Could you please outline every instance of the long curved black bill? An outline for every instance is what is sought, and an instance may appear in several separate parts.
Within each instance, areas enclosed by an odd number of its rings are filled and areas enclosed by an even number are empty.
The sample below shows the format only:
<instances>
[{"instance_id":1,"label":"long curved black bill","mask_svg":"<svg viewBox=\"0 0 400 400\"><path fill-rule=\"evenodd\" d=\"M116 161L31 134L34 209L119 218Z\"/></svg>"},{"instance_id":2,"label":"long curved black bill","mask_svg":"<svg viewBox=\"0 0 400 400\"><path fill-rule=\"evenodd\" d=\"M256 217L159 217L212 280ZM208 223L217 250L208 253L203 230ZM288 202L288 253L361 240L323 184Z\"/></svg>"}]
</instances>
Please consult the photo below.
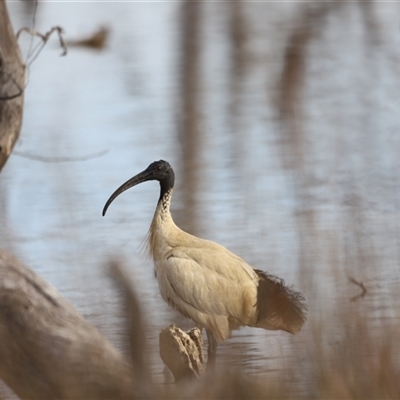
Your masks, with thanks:
<instances>
[{"instance_id":1,"label":"long curved black bill","mask_svg":"<svg viewBox=\"0 0 400 400\"><path fill-rule=\"evenodd\" d=\"M117 197L122 193L132 187L143 182L153 179L151 171L145 170L136 175L127 181L123 184L117 189L115 191L110 197L107 201L104 207L102 212L102 216L105 216L107 210L110 205L115 199Z\"/></svg>"}]
</instances>

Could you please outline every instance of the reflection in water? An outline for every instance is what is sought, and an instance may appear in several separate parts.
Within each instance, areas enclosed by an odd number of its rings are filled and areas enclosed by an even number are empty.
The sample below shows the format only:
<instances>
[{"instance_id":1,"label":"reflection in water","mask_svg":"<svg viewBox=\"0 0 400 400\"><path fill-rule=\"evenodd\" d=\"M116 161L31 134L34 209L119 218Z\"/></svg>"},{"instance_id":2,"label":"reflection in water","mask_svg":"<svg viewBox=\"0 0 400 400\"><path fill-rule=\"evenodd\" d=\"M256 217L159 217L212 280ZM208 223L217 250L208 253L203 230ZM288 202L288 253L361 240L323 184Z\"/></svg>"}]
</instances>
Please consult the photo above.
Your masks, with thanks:
<instances>
[{"instance_id":1,"label":"reflection in water","mask_svg":"<svg viewBox=\"0 0 400 400\"><path fill-rule=\"evenodd\" d=\"M287 43L285 46L283 57L283 64L278 86L277 107L282 130L286 139L282 142L284 149L287 148L288 154L284 154L284 158L285 166L295 169L300 168L303 164L304 149L302 147L304 144L304 115L303 117L304 91L303 93L308 64L312 62L309 56L308 50L312 39L319 38L326 24L328 16L340 6L340 3L332 2L326 3L314 4L309 6L303 7L296 17L291 30L288 34Z\"/></svg>"},{"instance_id":2,"label":"reflection in water","mask_svg":"<svg viewBox=\"0 0 400 400\"><path fill-rule=\"evenodd\" d=\"M182 46L181 51L181 124L179 132L179 138L182 149L182 167L181 165L182 177L181 182L178 184L181 189L182 197L182 207L181 214L178 218L179 225L186 231L195 235L198 231L199 222L198 217L198 190L201 173L201 136L200 125L201 121L200 116L200 96L201 92L200 79L200 61L201 49L200 45L201 41L200 37L201 13L202 6L201 2L194 2L190 0L186 0L182 3L181 10L181 33L180 38Z\"/></svg>"},{"instance_id":3,"label":"reflection in water","mask_svg":"<svg viewBox=\"0 0 400 400\"><path fill-rule=\"evenodd\" d=\"M246 126L243 115L243 92L245 88L245 81L248 70L247 66L250 61L247 46L248 37L246 22L243 13L243 5L241 1L228 2L229 12L229 32L230 58L228 61L230 67L229 82L229 100L228 125L231 136L231 143L233 150L231 157L231 166L238 165L240 170L240 164L242 159L241 155L244 147L242 141L245 140L245 133Z\"/></svg>"},{"instance_id":4,"label":"reflection in water","mask_svg":"<svg viewBox=\"0 0 400 400\"><path fill-rule=\"evenodd\" d=\"M303 118L301 109L302 105L302 92L305 76L307 46L311 37L311 28L310 23L314 20L300 19L299 25L290 33L285 51L281 78L279 88L279 93L278 108L280 119L282 123L282 133L286 139L283 142L283 158L284 164L296 171L303 166L303 150L304 141L302 123Z\"/></svg>"}]
</instances>

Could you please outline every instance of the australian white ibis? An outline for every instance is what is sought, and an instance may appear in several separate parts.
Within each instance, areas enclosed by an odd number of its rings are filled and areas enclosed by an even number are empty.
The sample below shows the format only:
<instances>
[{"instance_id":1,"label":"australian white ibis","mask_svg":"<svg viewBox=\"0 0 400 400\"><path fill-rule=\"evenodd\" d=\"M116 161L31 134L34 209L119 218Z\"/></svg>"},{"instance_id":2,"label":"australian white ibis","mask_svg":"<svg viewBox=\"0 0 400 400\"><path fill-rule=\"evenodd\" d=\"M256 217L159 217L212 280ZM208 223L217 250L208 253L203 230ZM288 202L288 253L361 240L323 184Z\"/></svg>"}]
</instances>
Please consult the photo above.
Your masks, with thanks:
<instances>
[{"instance_id":1,"label":"australian white ibis","mask_svg":"<svg viewBox=\"0 0 400 400\"><path fill-rule=\"evenodd\" d=\"M252 267L239 257L217 243L198 238L185 232L175 225L170 212L170 205L175 177L173 169L168 162L161 160L152 163L146 169L127 181L114 192L105 204L103 211L104 216L111 202L120 194L130 188L145 181L156 180L160 182L160 195L149 232L149 248L154 261L156 275L162 298L171 306L206 330L208 341L208 364L214 364L217 350L217 343L225 340L231 336L231 331L244 326L257 327L269 330L282 330L295 334L300 330L305 320L306 309L302 295L286 286L282 280Z\"/></svg>"}]
</instances>

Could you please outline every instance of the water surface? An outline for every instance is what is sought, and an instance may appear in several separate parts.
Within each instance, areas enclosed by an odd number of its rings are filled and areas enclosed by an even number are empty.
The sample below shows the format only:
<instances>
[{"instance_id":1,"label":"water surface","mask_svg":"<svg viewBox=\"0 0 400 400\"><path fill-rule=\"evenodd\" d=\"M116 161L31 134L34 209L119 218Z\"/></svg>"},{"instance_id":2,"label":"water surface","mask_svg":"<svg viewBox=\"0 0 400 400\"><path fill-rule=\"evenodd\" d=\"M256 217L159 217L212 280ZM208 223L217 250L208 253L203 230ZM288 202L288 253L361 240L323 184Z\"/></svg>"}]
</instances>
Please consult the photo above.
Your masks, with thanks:
<instances>
[{"instance_id":1,"label":"water surface","mask_svg":"<svg viewBox=\"0 0 400 400\"><path fill-rule=\"evenodd\" d=\"M378 3L368 10L358 4L342 4L310 17L304 3L242 3L240 10L228 3L203 3L199 17L199 95L197 101L200 135L196 148L197 168L195 214L195 233L223 244L255 266L282 277L305 293L309 308L309 322L296 338L280 332L243 329L221 347L221 360L253 373L270 374L292 360L292 349L310 341L310 326L324 314L330 315L331 331L343 334L335 321L338 304L347 306L360 289L348 281L349 275L365 284L369 294L358 302L370 316L389 326L396 321L399 289L400 194L399 189L400 107L398 3ZM106 272L107 261L114 256L126 262L147 318L153 371L161 379L162 364L157 351L159 331L172 322L184 327L192 326L161 301L150 260L143 248L158 196L158 186L153 181L125 193L113 203L104 219L100 212L110 194L122 183L155 160L166 159L175 167L177 180L172 212L183 228L191 223L185 219L184 150L181 140L182 7L180 3L121 2L40 3L36 14L36 29L43 32L58 24L65 29L67 40L86 36L103 24L111 30L108 45L103 51L70 47L67 57L61 57L56 38L50 41L29 69L29 81L26 91L23 128L13 156L9 160L0 177L2 221L0 229L1 244L49 281L116 345L124 350L122 316L117 291ZM301 56L305 62L294 85L295 108L286 111L278 105L283 92L282 75L291 35L303 26L307 31ZM23 3L7 3L16 30L33 22ZM84 161L46 162L24 158L21 153L55 158L80 157L105 151L104 155ZM25 55L29 52L29 38L21 41Z\"/></svg>"}]
</instances>

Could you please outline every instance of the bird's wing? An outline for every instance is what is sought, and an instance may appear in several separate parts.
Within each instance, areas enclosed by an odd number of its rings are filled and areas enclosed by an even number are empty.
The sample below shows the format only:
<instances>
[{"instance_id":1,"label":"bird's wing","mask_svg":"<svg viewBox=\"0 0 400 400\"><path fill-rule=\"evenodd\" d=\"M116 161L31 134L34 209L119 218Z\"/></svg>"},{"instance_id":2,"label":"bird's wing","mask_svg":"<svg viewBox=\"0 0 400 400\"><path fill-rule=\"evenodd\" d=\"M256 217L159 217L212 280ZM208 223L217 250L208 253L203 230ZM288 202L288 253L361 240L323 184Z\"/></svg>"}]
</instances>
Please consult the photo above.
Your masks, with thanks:
<instances>
[{"instance_id":1,"label":"bird's wing","mask_svg":"<svg viewBox=\"0 0 400 400\"><path fill-rule=\"evenodd\" d=\"M253 277L246 268L242 266L243 261L237 257L232 257L230 253L207 251L200 249L175 248L168 257L165 266L165 276L178 300L186 303L202 313L236 318L244 324L248 323L253 316L257 298L257 276Z\"/></svg>"},{"instance_id":2,"label":"bird's wing","mask_svg":"<svg viewBox=\"0 0 400 400\"><path fill-rule=\"evenodd\" d=\"M258 282L258 276L254 269L241 258L224 247L214 242L196 238L197 240L190 243L190 246L173 249L173 253L179 253L181 257L186 257L192 259L204 267L213 271L214 271L232 281L240 283L247 282L249 279L254 282Z\"/></svg>"}]
</instances>

